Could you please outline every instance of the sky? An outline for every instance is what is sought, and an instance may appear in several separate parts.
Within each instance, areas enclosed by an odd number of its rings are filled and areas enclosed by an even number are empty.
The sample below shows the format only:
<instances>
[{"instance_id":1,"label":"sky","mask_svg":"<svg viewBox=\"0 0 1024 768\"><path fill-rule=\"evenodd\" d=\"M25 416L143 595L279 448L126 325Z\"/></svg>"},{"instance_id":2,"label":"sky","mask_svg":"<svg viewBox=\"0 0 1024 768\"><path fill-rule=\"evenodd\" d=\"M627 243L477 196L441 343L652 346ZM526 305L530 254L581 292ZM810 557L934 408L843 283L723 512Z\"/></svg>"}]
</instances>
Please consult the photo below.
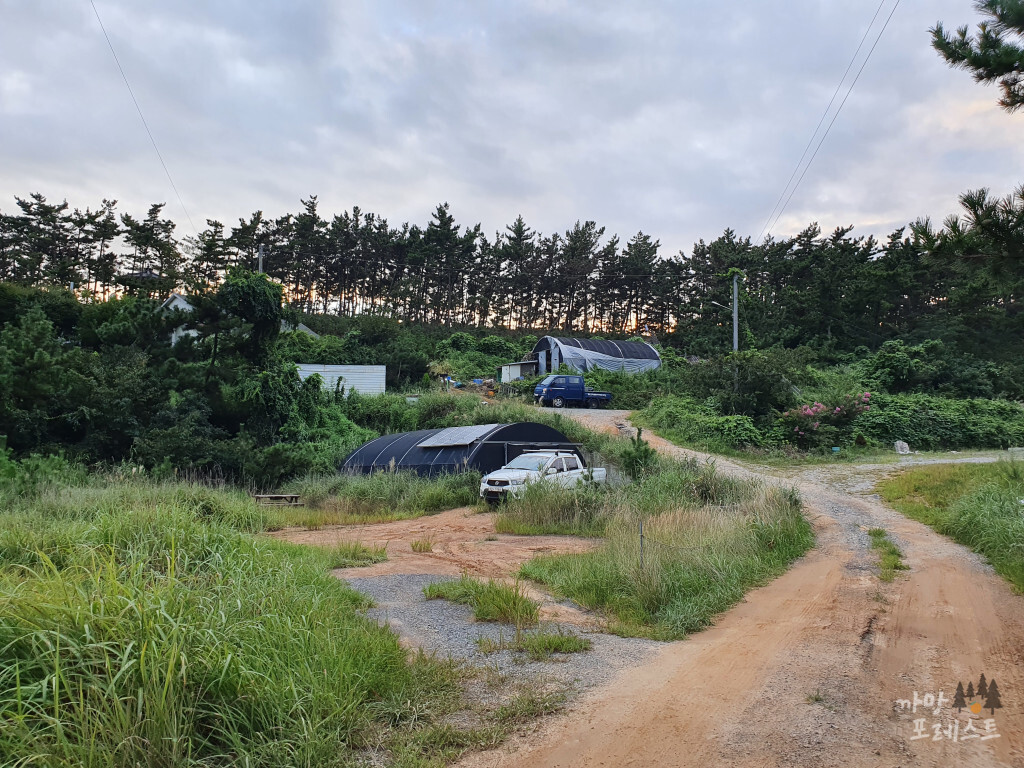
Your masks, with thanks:
<instances>
[{"instance_id":1,"label":"sky","mask_svg":"<svg viewBox=\"0 0 1024 768\"><path fill-rule=\"evenodd\" d=\"M757 239L880 5L874 0L754 0L747 2L466 1L418 0L239 0L154 2L94 0L99 14L182 200L176 198L88 0L0 1L0 211L13 212L15 199L36 192L84 209L109 198L136 216L161 201L183 237L213 218L229 225L259 209L271 217L300 210L300 199L316 194L325 217L357 205L390 220L425 225L438 203L448 202L458 224L480 224L491 237L520 215L539 232L565 231L576 221L593 220L625 241L640 230L660 240L663 255L690 251L695 240L713 240L727 228ZM997 107L998 89L975 84L968 73L950 69L931 48L928 29L940 20L950 28L979 21L969 0L901 0L850 96L772 234L783 237L817 221L824 230L853 225L857 234L882 236L922 216L938 220L958 210L958 195L983 186L1003 196L1024 181L1024 113L1008 114ZM896 0L886 0L845 83L854 77Z\"/></svg>"}]
</instances>

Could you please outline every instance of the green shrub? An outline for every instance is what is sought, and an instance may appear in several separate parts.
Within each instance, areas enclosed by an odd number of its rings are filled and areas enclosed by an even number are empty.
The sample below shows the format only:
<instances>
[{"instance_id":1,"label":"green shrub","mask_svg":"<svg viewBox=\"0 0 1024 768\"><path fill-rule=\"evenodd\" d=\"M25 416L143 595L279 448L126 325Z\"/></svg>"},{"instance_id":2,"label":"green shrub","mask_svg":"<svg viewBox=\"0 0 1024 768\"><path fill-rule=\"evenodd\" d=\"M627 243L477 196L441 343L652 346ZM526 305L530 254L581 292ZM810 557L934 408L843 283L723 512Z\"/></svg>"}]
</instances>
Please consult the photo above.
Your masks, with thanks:
<instances>
[{"instance_id":1,"label":"green shrub","mask_svg":"<svg viewBox=\"0 0 1024 768\"><path fill-rule=\"evenodd\" d=\"M84 485L87 481L87 472L83 466L70 462L61 456L47 456L31 455L19 461L12 458L11 451L2 447L2 437L0 437L0 501L13 502L14 500L34 497L47 488Z\"/></svg>"},{"instance_id":2,"label":"green shrub","mask_svg":"<svg viewBox=\"0 0 1024 768\"><path fill-rule=\"evenodd\" d=\"M1024 406L1008 401L975 399L969 400L955 400L918 394L902 395L879 395L872 398L870 411L862 413L853 421L847 434L860 432L867 437L890 445L897 440L903 440L915 448L926 450L957 448L1004 448L1024 444Z\"/></svg>"},{"instance_id":3,"label":"green shrub","mask_svg":"<svg viewBox=\"0 0 1024 768\"><path fill-rule=\"evenodd\" d=\"M787 441L806 449L834 445L838 442L843 434L860 414L870 411L871 393L866 392L856 395L847 395L837 400L828 403L816 402L799 406L782 413L775 425Z\"/></svg>"},{"instance_id":4,"label":"green shrub","mask_svg":"<svg viewBox=\"0 0 1024 768\"><path fill-rule=\"evenodd\" d=\"M659 461L658 453L642 437L642 429L638 428L635 436L630 439L629 446L618 455L623 469L630 478L635 481L641 480L653 472L657 468Z\"/></svg>"},{"instance_id":5,"label":"green shrub","mask_svg":"<svg viewBox=\"0 0 1024 768\"><path fill-rule=\"evenodd\" d=\"M689 397L665 397L654 400L638 417L639 421L655 429L668 439L681 444L693 445L705 448L733 448L754 447L764 445L767 440L749 416L724 416L715 412L713 406L703 405Z\"/></svg>"}]
</instances>

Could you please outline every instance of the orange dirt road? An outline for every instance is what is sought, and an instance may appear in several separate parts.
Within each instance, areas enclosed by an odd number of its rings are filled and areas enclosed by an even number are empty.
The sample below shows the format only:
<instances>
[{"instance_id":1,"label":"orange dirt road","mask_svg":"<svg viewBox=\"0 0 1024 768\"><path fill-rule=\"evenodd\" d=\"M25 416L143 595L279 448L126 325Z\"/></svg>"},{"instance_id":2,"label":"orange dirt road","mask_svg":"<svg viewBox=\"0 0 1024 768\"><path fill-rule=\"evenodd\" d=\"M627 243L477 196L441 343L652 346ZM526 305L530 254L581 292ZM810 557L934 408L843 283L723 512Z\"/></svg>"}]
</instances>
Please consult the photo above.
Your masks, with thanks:
<instances>
[{"instance_id":1,"label":"orange dirt road","mask_svg":"<svg viewBox=\"0 0 1024 768\"><path fill-rule=\"evenodd\" d=\"M610 684L585 694L563 715L493 751L469 755L460 766L568 767L573 766L815 766L1024 766L1024 600L975 555L923 525L901 517L870 494L870 482L899 467L817 467L787 473L720 460L720 471L797 486L816 530L818 546L775 581L751 593L707 630L668 646L647 665L626 670ZM974 726L983 729L983 718L992 717L998 737L954 741L945 730L953 724L948 702L938 716L920 706L916 714L900 710L896 701L941 692L951 699L958 681L977 683L981 674L998 682L1003 708L976 716ZM890 585L879 581L866 529L884 527L902 548L910 570ZM595 429L616 430L629 417L626 412L566 412ZM651 445L673 455L695 455L656 437L650 436ZM915 734L915 720L923 720L924 730Z\"/></svg>"},{"instance_id":2,"label":"orange dirt road","mask_svg":"<svg viewBox=\"0 0 1024 768\"><path fill-rule=\"evenodd\" d=\"M369 566L335 570L339 578L353 579L398 574L431 574L455 576L465 573L479 577L511 581L523 563L540 554L556 554L586 551L598 545L599 541L569 536L521 536L496 533L494 513L478 513L474 508L466 507L414 519L367 525L326 526L316 531L291 527L271 534L275 538L313 546L329 546L344 542L358 542L372 546L386 546L388 561ZM586 629L599 630L603 624L599 616L553 601L549 595L523 582L524 592L540 603L541 617L546 620L570 623ZM431 552L414 552L411 545L416 541L430 541Z\"/></svg>"}]
</instances>

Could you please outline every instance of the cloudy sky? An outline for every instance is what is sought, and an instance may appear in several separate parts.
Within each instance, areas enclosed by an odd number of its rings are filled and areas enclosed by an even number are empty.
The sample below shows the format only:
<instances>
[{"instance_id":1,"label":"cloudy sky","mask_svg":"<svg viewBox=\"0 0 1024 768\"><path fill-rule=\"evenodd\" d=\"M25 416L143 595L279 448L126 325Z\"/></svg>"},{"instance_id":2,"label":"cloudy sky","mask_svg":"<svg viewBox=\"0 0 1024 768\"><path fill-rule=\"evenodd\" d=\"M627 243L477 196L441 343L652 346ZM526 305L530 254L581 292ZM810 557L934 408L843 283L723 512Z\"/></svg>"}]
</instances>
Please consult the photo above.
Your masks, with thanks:
<instances>
[{"instance_id":1,"label":"cloudy sky","mask_svg":"<svg viewBox=\"0 0 1024 768\"><path fill-rule=\"evenodd\" d=\"M259 208L272 216L299 209L299 199L316 193L325 215L356 205L385 215L391 223L425 223L438 202L449 201L457 221L495 232L521 214L532 227L547 233L590 218L626 239L640 229L660 239L666 255L719 235L726 227L757 237L878 8L877 0L753 0L745 2L466 1L422 0L246 0L94 1L192 220L201 229L207 217L231 223ZM1004 195L1024 180L1024 115L1000 112L995 88L976 85L966 73L949 69L931 49L927 29L940 19L950 26L978 21L968 0L902 0L847 103L774 232L786 235L816 220L826 229L852 223L860 233L882 235L924 214L939 219L956 210L957 194L984 185ZM0 210L12 210L15 196L37 191L83 208L114 197L122 209L142 214L149 203L164 201L182 236L192 231L152 148L88 0L0 0ZM886 0L848 83L896 0Z\"/></svg>"}]
</instances>

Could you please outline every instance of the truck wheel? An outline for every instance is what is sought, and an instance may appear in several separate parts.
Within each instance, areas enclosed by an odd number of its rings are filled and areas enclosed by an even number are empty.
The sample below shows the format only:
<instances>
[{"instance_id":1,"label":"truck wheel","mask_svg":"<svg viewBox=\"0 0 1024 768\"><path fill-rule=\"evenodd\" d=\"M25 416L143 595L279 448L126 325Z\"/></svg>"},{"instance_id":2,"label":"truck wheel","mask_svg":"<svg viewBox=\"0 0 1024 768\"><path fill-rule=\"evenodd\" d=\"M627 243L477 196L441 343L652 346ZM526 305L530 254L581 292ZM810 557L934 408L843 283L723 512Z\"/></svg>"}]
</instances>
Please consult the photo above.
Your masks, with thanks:
<instances>
[{"instance_id":1,"label":"truck wheel","mask_svg":"<svg viewBox=\"0 0 1024 768\"><path fill-rule=\"evenodd\" d=\"M565 406L565 402L564 398L560 397L555 397L552 404L556 408L562 408Z\"/></svg>"},{"instance_id":2,"label":"truck wheel","mask_svg":"<svg viewBox=\"0 0 1024 768\"><path fill-rule=\"evenodd\" d=\"M601 406L601 402L597 400L591 400L587 403L590 409L599 409Z\"/></svg>"}]
</instances>

